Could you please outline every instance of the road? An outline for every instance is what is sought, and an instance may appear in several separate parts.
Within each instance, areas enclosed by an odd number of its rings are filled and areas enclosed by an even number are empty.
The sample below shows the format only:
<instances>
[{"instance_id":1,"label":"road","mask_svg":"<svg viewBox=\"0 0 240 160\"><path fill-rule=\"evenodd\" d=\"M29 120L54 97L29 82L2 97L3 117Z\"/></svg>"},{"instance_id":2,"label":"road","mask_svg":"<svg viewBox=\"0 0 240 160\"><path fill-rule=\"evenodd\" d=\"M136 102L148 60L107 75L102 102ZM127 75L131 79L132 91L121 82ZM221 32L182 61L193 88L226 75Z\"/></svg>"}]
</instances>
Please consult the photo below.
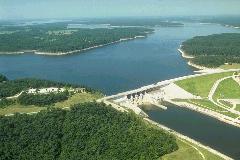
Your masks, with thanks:
<instances>
[{"instance_id":1,"label":"road","mask_svg":"<svg viewBox=\"0 0 240 160\"><path fill-rule=\"evenodd\" d=\"M212 74L219 73L220 73L239 71L240 69L232 69L228 70L221 70L221 71L219 70L213 71L206 73L197 74L185 76L180 77L167 80L162 81L154 84L144 86L140 88L116 94L117 95L113 95L103 98L103 100L105 100L115 98L121 96L125 96L131 94L137 93L140 92L156 87L161 87L165 85L167 85L174 82L190 78L198 77Z\"/></svg>"},{"instance_id":2,"label":"road","mask_svg":"<svg viewBox=\"0 0 240 160\"><path fill-rule=\"evenodd\" d=\"M221 105L218 103L214 101L213 97L218 87L221 82L227 79L233 78L233 76L227 76L229 77L225 77L220 79L215 82L209 93L208 98L210 101L219 107L224 109L230 112L240 115L240 112L235 110L229 109L228 107Z\"/></svg>"}]
</instances>

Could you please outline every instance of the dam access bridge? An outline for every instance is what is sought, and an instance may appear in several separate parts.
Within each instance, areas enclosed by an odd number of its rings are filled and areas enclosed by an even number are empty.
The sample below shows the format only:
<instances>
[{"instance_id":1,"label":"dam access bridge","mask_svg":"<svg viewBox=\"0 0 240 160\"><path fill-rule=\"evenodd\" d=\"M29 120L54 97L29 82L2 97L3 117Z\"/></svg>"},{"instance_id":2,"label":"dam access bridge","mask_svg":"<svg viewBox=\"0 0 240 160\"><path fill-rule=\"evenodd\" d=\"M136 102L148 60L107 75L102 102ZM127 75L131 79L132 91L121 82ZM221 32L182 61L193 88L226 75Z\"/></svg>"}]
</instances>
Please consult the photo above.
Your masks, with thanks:
<instances>
[{"instance_id":1,"label":"dam access bridge","mask_svg":"<svg viewBox=\"0 0 240 160\"><path fill-rule=\"evenodd\" d=\"M109 96L103 98L98 100L99 102L103 102L109 105L111 105L116 109L122 111L126 111L131 110L135 112L137 114L142 116L147 117L147 114L143 112L140 106L146 104L151 104L159 107L165 110L168 108L162 105L161 104L162 101L170 101L173 99L196 99L200 98L187 92L173 83L177 81L195 77L217 73L229 72L230 70L214 70L213 72L201 73L196 74L187 76L180 77L168 80L163 81L153 84L141 87L137 89L132 90L120 93L115 95Z\"/></svg>"}]
</instances>

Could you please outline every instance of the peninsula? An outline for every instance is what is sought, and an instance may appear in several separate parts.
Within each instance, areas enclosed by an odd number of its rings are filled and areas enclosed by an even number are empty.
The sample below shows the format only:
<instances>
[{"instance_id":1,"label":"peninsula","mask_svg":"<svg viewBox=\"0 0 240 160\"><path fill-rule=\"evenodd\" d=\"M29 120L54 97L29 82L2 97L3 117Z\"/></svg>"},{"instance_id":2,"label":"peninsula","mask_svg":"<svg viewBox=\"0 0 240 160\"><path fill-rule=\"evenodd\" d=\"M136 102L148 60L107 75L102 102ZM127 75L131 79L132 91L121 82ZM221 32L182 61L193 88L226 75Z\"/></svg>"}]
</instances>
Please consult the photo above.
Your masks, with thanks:
<instances>
[{"instance_id":1,"label":"peninsula","mask_svg":"<svg viewBox=\"0 0 240 160\"><path fill-rule=\"evenodd\" d=\"M138 38L146 37L149 33L153 32L153 29L146 28L142 27L126 27L104 28L96 28L92 29L86 28L68 28L66 24L56 23L51 24L44 24L25 26L0 26L0 54L14 54L31 53L49 55L63 55L80 52L110 44L133 39Z\"/></svg>"},{"instance_id":2,"label":"peninsula","mask_svg":"<svg viewBox=\"0 0 240 160\"><path fill-rule=\"evenodd\" d=\"M224 69L236 68L240 68L240 49L239 45L240 41L240 34L238 33L224 33L222 34L217 34L206 36L198 36L183 42L179 50L182 54L182 56L188 60L188 64L194 67L199 69L214 68L219 68L219 67Z\"/></svg>"}]
</instances>

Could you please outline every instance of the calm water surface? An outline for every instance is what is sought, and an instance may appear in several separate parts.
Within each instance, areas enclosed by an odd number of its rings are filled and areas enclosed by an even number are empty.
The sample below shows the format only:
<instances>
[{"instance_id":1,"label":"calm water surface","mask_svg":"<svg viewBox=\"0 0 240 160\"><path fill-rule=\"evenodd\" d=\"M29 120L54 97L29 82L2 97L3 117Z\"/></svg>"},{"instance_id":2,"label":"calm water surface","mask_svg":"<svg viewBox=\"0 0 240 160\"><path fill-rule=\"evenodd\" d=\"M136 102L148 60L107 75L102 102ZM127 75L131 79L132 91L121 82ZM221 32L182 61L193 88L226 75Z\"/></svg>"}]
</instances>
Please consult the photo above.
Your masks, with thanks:
<instances>
[{"instance_id":1,"label":"calm water surface","mask_svg":"<svg viewBox=\"0 0 240 160\"><path fill-rule=\"evenodd\" d=\"M205 115L195 112L189 110L185 108L181 108L174 105L167 105L168 109L164 111L154 106L151 106L151 110L143 109L148 114L151 119L177 131L189 137L215 149L235 159L240 159L240 129L236 127L227 124Z\"/></svg>"},{"instance_id":2,"label":"calm water surface","mask_svg":"<svg viewBox=\"0 0 240 160\"><path fill-rule=\"evenodd\" d=\"M155 33L146 38L124 42L96 49L83 53L65 56L53 57L30 54L20 55L0 55L0 72L11 78L34 77L61 81L87 85L91 87L99 89L108 95L138 87L163 80L193 73L193 69L187 65L184 59L180 55L177 50L182 41L197 35L206 35L214 33L231 32L235 32L237 29L226 28L221 26L215 25L186 24L186 27L177 27L161 28L157 29Z\"/></svg>"},{"instance_id":3,"label":"calm water surface","mask_svg":"<svg viewBox=\"0 0 240 160\"><path fill-rule=\"evenodd\" d=\"M12 79L18 78L29 77L41 78L86 85L90 87L98 89L109 95L119 92L128 90L152 83L189 74L193 74L193 68L189 67L184 59L180 55L177 50L180 44L185 40L198 35L207 35L217 33L240 32L240 30L225 27L218 25L204 25L188 23L183 27L174 27L158 28L155 33L150 35L146 38L124 42L96 49L83 53L65 56L53 57L30 54L20 55L0 55L0 73L4 74ZM177 107L170 106L168 110L163 112L157 109L148 111L150 118L186 135L212 147L236 159L240 159L240 129L222 123L214 119L195 112Z\"/></svg>"}]
</instances>

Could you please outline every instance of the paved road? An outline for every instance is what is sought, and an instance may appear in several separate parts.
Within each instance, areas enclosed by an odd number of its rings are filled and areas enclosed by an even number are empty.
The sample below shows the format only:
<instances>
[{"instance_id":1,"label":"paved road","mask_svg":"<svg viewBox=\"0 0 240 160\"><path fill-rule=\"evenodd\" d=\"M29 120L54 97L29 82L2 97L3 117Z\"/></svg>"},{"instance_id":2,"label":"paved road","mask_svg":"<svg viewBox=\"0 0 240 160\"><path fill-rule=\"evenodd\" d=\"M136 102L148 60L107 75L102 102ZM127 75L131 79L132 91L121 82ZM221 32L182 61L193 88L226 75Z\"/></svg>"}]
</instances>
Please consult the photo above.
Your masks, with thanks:
<instances>
[{"instance_id":1,"label":"paved road","mask_svg":"<svg viewBox=\"0 0 240 160\"><path fill-rule=\"evenodd\" d=\"M107 99L115 98L120 96L124 96L135 93L147 90L148 89L154 88L155 87L159 87L170 84L170 83L174 83L174 82L186 79L191 78L202 76L218 73L222 73L234 71L239 71L239 69L232 69L228 70L220 70L222 71L217 70L213 72L214 71L212 71L208 73L204 73L191 75L185 76L180 77L171 79L170 80L166 80L153 84L144 86L140 88L124 92L116 94L117 95L114 95L103 98L104 100Z\"/></svg>"},{"instance_id":2,"label":"paved road","mask_svg":"<svg viewBox=\"0 0 240 160\"><path fill-rule=\"evenodd\" d=\"M240 112L235 110L229 109L228 107L221 105L218 103L214 101L213 97L220 83L225 80L234 77L232 76L227 76L229 77L225 77L220 79L215 82L209 93L208 98L210 101L219 107L229 111L230 112L240 115Z\"/></svg>"}]
</instances>

